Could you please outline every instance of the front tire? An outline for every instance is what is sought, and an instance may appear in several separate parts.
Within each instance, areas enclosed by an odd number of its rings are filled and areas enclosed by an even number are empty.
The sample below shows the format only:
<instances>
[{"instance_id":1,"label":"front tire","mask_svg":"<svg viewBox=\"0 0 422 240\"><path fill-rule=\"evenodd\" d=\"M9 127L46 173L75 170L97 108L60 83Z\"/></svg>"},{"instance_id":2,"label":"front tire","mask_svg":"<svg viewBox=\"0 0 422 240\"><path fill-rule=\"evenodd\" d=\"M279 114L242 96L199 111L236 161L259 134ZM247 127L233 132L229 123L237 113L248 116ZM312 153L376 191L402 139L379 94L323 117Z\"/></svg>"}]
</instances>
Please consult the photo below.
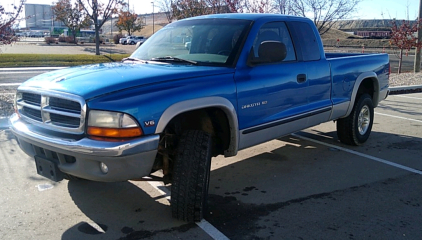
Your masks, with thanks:
<instances>
[{"instance_id":1,"label":"front tire","mask_svg":"<svg viewBox=\"0 0 422 240\"><path fill-rule=\"evenodd\" d=\"M171 200L172 216L177 219L189 222L197 222L202 220L206 207L208 192L210 173L210 168L212 152L212 140L211 135L203 131L197 130L188 130L183 133L178 144L178 153L174 165L173 178L171 190Z\"/></svg>"},{"instance_id":2,"label":"front tire","mask_svg":"<svg viewBox=\"0 0 422 240\"><path fill-rule=\"evenodd\" d=\"M369 94L362 94L357 100L354 106L352 111L348 117L337 120L337 134L340 141L345 144L358 146L366 142L370 135L373 123L374 115L374 109L372 99Z\"/></svg>"}]
</instances>

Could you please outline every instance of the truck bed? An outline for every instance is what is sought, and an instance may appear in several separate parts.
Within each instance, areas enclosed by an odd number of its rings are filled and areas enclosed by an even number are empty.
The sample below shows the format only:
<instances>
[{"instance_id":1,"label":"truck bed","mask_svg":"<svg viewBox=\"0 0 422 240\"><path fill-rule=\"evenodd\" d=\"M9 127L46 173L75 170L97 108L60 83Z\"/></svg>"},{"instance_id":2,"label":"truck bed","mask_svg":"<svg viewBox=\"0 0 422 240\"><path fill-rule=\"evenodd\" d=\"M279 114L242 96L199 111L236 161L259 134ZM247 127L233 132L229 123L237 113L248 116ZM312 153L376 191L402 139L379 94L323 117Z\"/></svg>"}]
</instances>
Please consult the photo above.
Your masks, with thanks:
<instances>
[{"instance_id":1,"label":"truck bed","mask_svg":"<svg viewBox=\"0 0 422 240\"><path fill-rule=\"evenodd\" d=\"M380 100L384 99L389 86L389 59L388 54L371 54L349 53L325 53L326 57L329 62L331 67L332 85L332 100L334 105L351 101L352 93L356 82L369 77L378 79L378 85L374 91L376 93L382 93L377 96L374 95L374 104L376 107Z\"/></svg>"}]
</instances>

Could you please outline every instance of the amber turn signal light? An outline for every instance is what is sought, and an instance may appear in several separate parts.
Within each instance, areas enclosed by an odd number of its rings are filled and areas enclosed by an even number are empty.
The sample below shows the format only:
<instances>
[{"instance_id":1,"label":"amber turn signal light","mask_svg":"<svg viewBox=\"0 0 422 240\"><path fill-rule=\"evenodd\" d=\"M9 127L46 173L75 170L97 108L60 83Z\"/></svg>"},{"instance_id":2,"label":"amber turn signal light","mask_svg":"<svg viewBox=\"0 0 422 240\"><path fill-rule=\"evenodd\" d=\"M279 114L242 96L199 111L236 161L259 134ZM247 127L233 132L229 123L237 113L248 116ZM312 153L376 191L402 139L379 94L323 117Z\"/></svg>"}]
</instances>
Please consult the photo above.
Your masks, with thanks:
<instances>
[{"instance_id":1,"label":"amber turn signal light","mask_svg":"<svg viewBox=\"0 0 422 240\"><path fill-rule=\"evenodd\" d=\"M88 127L87 132L89 135L94 136L100 137L117 138L129 138L141 136L143 134L141 128L137 127L129 128L110 128L92 127Z\"/></svg>"}]
</instances>

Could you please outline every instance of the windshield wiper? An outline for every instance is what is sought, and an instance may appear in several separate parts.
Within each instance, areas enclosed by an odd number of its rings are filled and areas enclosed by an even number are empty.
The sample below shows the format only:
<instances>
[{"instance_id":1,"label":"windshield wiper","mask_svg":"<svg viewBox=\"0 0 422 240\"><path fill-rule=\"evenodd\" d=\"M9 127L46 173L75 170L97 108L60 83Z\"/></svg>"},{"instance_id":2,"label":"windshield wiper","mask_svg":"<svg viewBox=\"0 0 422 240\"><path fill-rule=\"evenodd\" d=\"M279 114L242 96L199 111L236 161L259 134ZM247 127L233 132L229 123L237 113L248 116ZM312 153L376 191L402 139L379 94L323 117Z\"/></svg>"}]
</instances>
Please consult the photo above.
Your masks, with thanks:
<instances>
[{"instance_id":1,"label":"windshield wiper","mask_svg":"<svg viewBox=\"0 0 422 240\"><path fill-rule=\"evenodd\" d=\"M175 57L169 56L165 56L167 57L163 57L151 58L150 61L154 61L167 62L174 62L187 63L195 65L199 64L196 61L188 60Z\"/></svg>"},{"instance_id":2,"label":"windshield wiper","mask_svg":"<svg viewBox=\"0 0 422 240\"><path fill-rule=\"evenodd\" d=\"M126 57L128 58L124 58L123 57L122 62L127 61L134 61L138 62L138 61L143 63L147 63L147 61L131 57Z\"/></svg>"}]
</instances>

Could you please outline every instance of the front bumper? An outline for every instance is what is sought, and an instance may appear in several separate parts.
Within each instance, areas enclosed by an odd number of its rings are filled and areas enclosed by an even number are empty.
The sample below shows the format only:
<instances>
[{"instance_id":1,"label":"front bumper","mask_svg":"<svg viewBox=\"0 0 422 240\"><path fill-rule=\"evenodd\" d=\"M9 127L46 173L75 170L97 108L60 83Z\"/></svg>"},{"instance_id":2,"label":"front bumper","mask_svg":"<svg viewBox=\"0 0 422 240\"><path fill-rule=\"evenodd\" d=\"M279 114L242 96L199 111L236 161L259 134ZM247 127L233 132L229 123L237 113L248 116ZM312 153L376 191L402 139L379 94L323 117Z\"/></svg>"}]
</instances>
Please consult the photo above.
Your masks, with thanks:
<instances>
[{"instance_id":1,"label":"front bumper","mask_svg":"<svg viewBox=\"0 0 422 240\"><path fill-rule=\"evenodd\" d=\"M50 160L57 163L58 167L62 172L78 177L95 181L110 182L122 181L139 178L150 174L157 152L159 141L159 135L153 135L122 142L110 142L93 140L88 138L83 138L79 140L68 138L60 138L36 131L36 127L23 121L14 113L10 118L10 127L17 139L22 150L31 157L39 156ZM100 168L101 163L107 164L108 169L108 173L103 173Z\"/></svg>"}]
</instances>

